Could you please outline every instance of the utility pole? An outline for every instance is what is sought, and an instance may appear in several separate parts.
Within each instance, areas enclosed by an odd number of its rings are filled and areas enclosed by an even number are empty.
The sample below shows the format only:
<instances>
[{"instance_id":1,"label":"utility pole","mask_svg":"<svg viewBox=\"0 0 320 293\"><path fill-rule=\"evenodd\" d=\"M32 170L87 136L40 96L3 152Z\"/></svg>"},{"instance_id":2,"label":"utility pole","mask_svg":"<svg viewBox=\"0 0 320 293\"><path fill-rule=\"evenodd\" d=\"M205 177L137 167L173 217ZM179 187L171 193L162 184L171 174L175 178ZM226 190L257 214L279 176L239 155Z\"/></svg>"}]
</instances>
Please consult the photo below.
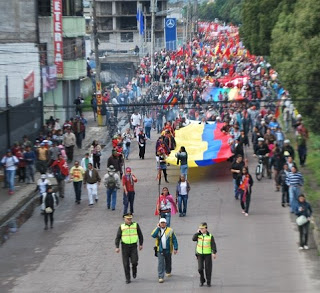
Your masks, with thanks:
<instances>
[{"instance_id":1,"label":"utility pole","mask_svg":"<svg viewBox=\"0 0 320 293\"><path fill-rule=\"evenodd\" d=\"M95 76L96 84L96 90L97 110L97 121L99 126L103 126L103 121L101 111L102 113L101 109L103 105L102 100L101 90L100 71L100 67L99 52L98 48L99 44L98 35L98 29L96 5L96 0L93 0L93 18L94 26L93 24L94 44L95 59L96 67L96 72Z\"/></svg>"},{"instance_id":2,"label":"utility pole","mask_svg":"<svg viewBox=\"0 0 320 293\"><path fill-rule=\"evenodd\" d=\"M194 0L194 19L195 17L194 24L194 34L197 34L198 30L198 0Z\"/></svg>"},{"instance_id":3,"label":"utility pole","mask_svg":"<svg viewBox=\"0 0 320 293\"><path fill-rule=\"evenodd\" d=\"M5 91L6 101L6 123L7 141L7 148L10 149L11 147L11 142L10 125L10 110L9 99L8 82L8 75L6 75Z\"/></svg>"},{"instance_id":4,"label":"utility pole","mask_svg":"<svg viewBox=\"0 0 320 293\"><path fill-rule=\"evenodd\" d=\"M153 79L154 69L154 51L155 33L155 21L156 5L156 0L151 0L150 13L151 11L151 51L150 55L151 65L151 73Z\"/></svg>"}]
</instances>

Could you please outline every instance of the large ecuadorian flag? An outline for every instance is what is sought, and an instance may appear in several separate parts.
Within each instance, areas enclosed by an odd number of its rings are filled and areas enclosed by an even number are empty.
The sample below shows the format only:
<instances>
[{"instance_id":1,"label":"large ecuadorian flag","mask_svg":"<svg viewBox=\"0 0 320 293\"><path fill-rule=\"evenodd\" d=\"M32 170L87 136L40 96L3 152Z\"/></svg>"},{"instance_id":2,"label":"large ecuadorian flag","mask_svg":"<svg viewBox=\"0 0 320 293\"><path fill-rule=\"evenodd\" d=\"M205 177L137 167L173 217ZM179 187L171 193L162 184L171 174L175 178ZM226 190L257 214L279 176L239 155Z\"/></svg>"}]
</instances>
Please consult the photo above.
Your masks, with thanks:
<instances>
[{"instance_id":1,"label":"large ecuadorian flag","mask_svg":"<svg viewBox=\"0 0 320 293\"><path fill-rule=\"evenodd\" d=\"M176 149L172 151L167 160L168 163L177 165L177 160L175 155L179 150L181 146L185 147L188 154L188 167L198 167L207 166L227 160L232 154L230 147L228 143L229 136L221 131L222 123L205 124L191 123L191 124L176 131L175 141L176 139Z\"/></svg>"}]
</instances>

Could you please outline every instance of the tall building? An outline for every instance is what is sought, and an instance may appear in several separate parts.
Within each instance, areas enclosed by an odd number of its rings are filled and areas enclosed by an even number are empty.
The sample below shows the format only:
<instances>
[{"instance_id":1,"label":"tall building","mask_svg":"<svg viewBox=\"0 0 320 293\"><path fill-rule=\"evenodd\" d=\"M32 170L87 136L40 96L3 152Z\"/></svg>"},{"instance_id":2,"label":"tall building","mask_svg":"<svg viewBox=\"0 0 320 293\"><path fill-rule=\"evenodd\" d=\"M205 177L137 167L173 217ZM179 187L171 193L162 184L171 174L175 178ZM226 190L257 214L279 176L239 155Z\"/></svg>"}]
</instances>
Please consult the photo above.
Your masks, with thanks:
<instances>
[{"instance_id":1,"label":"tall building","mask_svg":"<svg viewBox=\"0 0 320 293\"><path fill-rule=\"evenodd\" d=\"M107 56L101 59L101 67L102 71L111 71L114 78L117 74L121 78L123 72L132 71L133 65L139 62L138 56L133 56L133 51L136 46L140 48L140 53L145 54L150 52L151 40L151 21L150 0L146 1L142 0L137 1L135 0L120 1L114 0L96 0L97 28L97 32L99 40L99 48L100 56ZM166 17L167 5L168 0L157 0L156 3L158 12L162 12L160 15L155 17L155 49L164 48L164 18ZM137 14L138 8L142 10L144 17L144 32L142 36L139 32L139 23L137 20Z\"/></svg>"},{"instance_id":2,"label":"tall building","mask_svg":"<svg viewBox=\"0 0 320 293\"><path fill-rule=\"evenodd\" d=\"M38 6L40 37L40 41L42 48L42 72L44 87L44 109L45 119L51 116L59 118L63 121L75 115L73 102L75 98L82 94L81 89L81 79L86 77L85 41L86 27L85 19L83 15L83 5L82 0L38 0Z\"/></svg>"}]
</instances>

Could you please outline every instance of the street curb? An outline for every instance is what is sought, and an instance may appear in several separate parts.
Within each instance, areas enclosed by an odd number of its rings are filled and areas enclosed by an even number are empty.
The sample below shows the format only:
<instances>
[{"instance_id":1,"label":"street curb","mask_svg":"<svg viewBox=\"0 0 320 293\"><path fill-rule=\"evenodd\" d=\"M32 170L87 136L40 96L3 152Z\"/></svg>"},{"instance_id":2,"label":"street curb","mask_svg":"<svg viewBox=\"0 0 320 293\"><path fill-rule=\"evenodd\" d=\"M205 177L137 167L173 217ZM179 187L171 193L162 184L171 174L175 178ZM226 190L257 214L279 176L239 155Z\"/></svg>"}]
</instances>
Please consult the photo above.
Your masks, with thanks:
<instances>
[{"instance_id":1,"label":"street curb","mask_svg":"<svg viewBox=\"0 0 320 293\"><path fill-rule=\"evenodd\" d=\"M320 254L320 231L318 225L317 226L316 222L312 216L311 221L312 226L313 224L312 230L313 236L317 250Z\"/></svg>"},{"instance_id":2,"label":"street curb","mask_svg":"<svg viewBox=\"0 0 320 293\"><path fill-rule=\"evenodd\" d=\"M38 194L33 191L28 195L24 198L13 208L0 220L0 245L1 245L10 238L10 234L17 232L17 229L20 227L32 216L34 208L39 205L39 197L35 196Z\"/></svg>"}]
</instances>

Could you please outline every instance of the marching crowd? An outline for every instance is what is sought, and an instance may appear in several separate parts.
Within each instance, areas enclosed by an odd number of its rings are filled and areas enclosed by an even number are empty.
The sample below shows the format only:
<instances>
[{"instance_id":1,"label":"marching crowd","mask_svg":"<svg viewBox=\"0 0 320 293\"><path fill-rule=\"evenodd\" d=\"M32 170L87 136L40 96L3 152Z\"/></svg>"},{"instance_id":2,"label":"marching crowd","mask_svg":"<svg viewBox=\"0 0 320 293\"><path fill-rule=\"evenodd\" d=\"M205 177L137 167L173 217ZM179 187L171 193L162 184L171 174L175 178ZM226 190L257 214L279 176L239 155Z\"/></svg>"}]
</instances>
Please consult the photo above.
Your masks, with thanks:
<instances>
[{"instance_id":1,"label":"marching crowd","mask_svg":"<svg viewBox=\"0 0 320 293\"><path fill-rule=\"evenodd\" d=\"M275 191L281 193L281 206L290 206L290 212L306 218L300 226L300 249L308 249L308 231L312 210L301 191L304 182L302 174L298 170L297 158L301 168L306 165L308 133L301 116L294 109L288 94L279 82L276 73L262 57L251 56L242 46L235 28L218 32L214 36L208 31L202 31L178 51L172 52L164 49L155 54L155 67L151 68L150 55L142 58L139 70L131 82L127 75L122 88L117 85L103 91L103 113L106 117L106 126L114 123L119 111L129 112L128 104L143 100L142 105L153 102L144 112L135 108L129 119L130 127L122 133L116 133L112 139L112 153L107 161L107 172L102 178L99 173L102 148L97 141L93 142L81 161L73 160L74 147L82 148L82 141L85 137L87 122L81 110L81 98L75 101L77 116L61 125L59 119L50 118L34 144L24 135L22 143L15 144L2 159L10 195L14 193L14 181L16 169L20 182L34 183L35 169L42 174L36 186L41 196L41 208L44 214L45 229L48 229L48 219L53 228L53 214L59 199L53 191L49 177L55 177L60 198L64 198L65 182L73 182L76 204L80 204L82 199L82 186L86 187L90 208L99 201L98 186L102 183L106 186L107 209L116 210L117 192L122 186L124 223L119 227L115 242L117 253L121 244L126 283L131 283L130 264L131 259L133 279L137 277L138 252L143 246L143 236L139 225L133 221L136 177L126 162L129 158L133 141L137 142L139 149L139 158L144 161L146 146L151 137L152 128L159 135L156 143L155 154L159 183L163 174L165 182L169 182L166 159L176 147L175 133L179 128L187 126L191 120L201 123L223 123L221 130L229 139L229 144L233 155L230 159L234 188L234 198L240 201L242 214L248 216L254 179L248 167L248 149L251 144L255 158L262 156L267 178L274 180ZM156 239L155 253L158 258L158 275L160 284L164 281L164 275L170 278L172 266L171 255L178 252L178 240L171 226L171 215L178 213L180 217L186 217L188 197L191 185L188 179L188 152L183 146L176 155L181 171L174 198L167 187L163 187L157 201L155 213L161 219L150 235ZM207 223L202 223L192 240L197 242L196 250L201 287L205 282L211 287L212 258L216 257L217 250L214 238L207 230ZM286 134L293 126L297 145L296 151ZM237 98L232 100L224 89L237 89ZM211 88L222 89L216 99L209 93ZM96 120L97 107L95 95L91 104ZM147 86L145 97L141 95L141 88ZM283 118L284 132L279 119L281 113Z\"/></svg>"}]
</instances>

